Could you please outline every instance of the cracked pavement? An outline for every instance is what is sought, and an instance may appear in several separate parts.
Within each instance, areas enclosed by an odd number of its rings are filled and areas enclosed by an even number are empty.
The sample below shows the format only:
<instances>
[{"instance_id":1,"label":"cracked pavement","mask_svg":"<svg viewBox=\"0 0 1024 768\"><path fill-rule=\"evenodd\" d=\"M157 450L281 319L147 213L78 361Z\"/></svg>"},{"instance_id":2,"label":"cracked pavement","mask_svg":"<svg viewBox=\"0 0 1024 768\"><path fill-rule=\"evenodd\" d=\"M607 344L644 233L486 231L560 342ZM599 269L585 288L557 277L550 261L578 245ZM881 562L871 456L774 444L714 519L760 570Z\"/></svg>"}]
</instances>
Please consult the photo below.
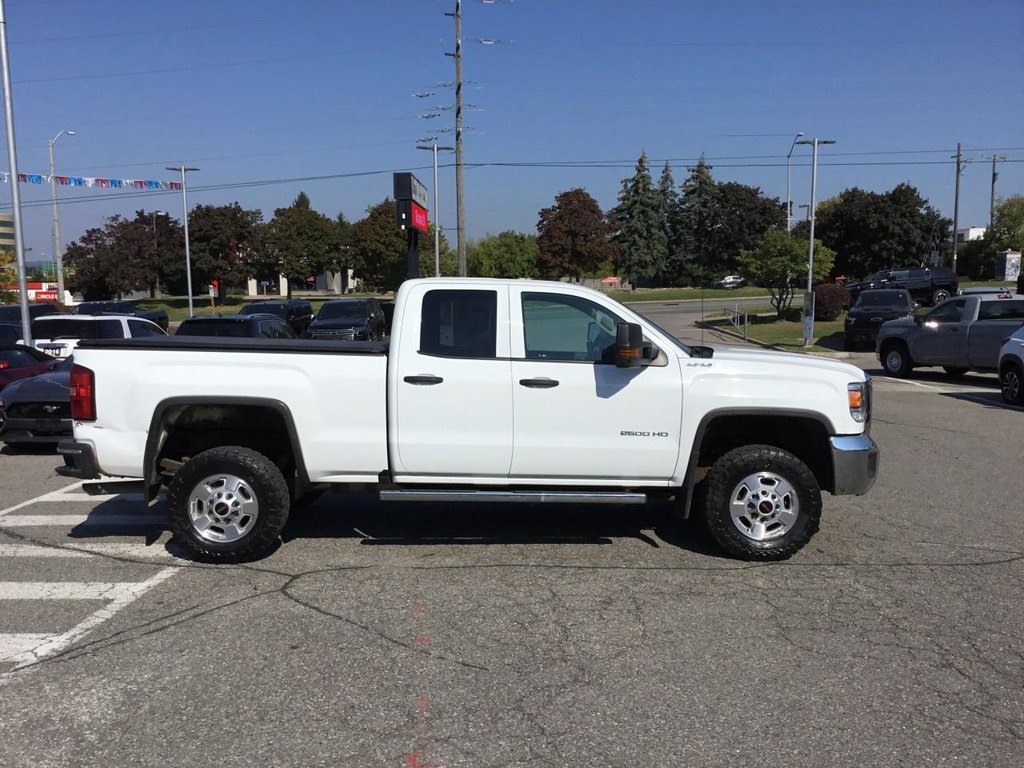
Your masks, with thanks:
<instances>
[{"instance_id":1,"label":"cracked pavement","mask_svg":"<svg viewBox=\"0 0 1024 768\"><path fill-rule=\"evenodd\" d=\"M883 451L881 480L867 497L826 498L821 531L804 551L786 563L750 564L724 558L693 528L672 523L667 507L627 508L381 505L368 496L327 495L291 517L284 546L267 559L242 566L214 567L176 560L105 555L83 582L120 594L161 567L177 572L65 650L16 671L0 671L0 762L5 768L63 766L468 766L1005 766L1024 763L1024 577L1020 458L1024 451L1024 414L878 379L873 434ZM18 485L25 473L52 474L53 456L0 457L0 486L10 505L35 494ZM0 543L59 547L94 540L57 528L0 530ZM23 557L2 562L4 584L40 578L41 561ZM96 532L96 542L137 542L138 530ZM0 622L22 615L0 589ZM146 540L162 551L167 533Z\"/></svg>"}]
</instances>

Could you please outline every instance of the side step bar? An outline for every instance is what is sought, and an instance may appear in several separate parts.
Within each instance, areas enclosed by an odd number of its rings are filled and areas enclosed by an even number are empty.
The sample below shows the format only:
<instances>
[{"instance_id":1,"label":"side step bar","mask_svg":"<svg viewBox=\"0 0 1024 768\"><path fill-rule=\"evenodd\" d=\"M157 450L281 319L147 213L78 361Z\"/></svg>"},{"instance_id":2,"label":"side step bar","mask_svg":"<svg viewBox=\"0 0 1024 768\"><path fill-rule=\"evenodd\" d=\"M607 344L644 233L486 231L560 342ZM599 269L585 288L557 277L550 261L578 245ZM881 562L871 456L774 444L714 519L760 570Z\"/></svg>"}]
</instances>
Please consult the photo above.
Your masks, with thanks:
<instances>
[{"instance_id":1,"label":"side step bar","mask_svg":"<svg viewBox=\"0 0 1024 768\"><path fill-rule=\"evenodd\" d=\"M644 504L648 500L645 493L612 492L507 491L465 490L397 490L389 489L380 491L380 501L412 501L425 502L436 501L459 502L510 503L575 503L598 504Z\"/></svg>"}]
</instances>

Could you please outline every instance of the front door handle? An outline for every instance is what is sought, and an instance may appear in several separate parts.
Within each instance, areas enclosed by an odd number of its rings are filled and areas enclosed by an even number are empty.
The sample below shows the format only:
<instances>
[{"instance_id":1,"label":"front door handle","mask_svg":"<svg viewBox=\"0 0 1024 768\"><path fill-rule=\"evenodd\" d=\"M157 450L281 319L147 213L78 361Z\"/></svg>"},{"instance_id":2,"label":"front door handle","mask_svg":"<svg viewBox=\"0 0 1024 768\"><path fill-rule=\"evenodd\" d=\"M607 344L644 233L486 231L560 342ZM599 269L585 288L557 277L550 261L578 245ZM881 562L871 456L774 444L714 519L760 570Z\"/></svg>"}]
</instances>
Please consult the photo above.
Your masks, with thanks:
<instances>
[{"instance_id":1,"label":"front door handle","mask_svg":"<svg viewBox=\"0 0 1024 768\"><path fill-rule=\"evenodd\" d=\"M404 377L404 381L411 384L424 386L427 385L435 385L443 382L443 378L434 375L424 374L422 375L413 375Z\"/></svg>"},{"instance_id":2,"label":"front door handle","mask_svg":"<svg viewBox=\"0 0 1024 768\"><path fill-rule=\"evenodd\" d=\"M540 378L524 379L519 380L519 384L525 387L532 388L538 388L543 389L556 387L559 385L559 381L544 377L538 377Z\"/></svg>"}]
</instances>

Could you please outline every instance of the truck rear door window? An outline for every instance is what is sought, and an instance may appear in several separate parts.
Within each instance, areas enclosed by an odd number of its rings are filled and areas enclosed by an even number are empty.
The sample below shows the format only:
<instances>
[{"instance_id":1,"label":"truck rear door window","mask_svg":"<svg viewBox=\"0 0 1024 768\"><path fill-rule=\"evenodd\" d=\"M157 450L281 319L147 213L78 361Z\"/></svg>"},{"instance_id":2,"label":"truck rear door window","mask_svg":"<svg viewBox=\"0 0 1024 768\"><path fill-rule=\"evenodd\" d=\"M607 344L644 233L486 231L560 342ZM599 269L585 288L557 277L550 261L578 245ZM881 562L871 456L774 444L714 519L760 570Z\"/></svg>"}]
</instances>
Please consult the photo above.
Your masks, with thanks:
<instances>
[{"instance_id":1,"label":"truck rear door window","mask_svg":"<svg viewBox=\"0 0 1024 768\"><path fill-rule=\"evenodd\" d=\"M421 354L449 357L480 358L496 358L497 292L488 290L430 290L423 298L419 350Z\"/></svg>"},{"instance_id":2,"label":"truck rear door window","mask_svg":"<svg viewBox=\"0 0 1024 768\"><path fill-rule=\"evenodd\" d=\"M979 311L978 320L1020 320L1024 321L1024 300L997 300L982 302Z\"/></svg>"}]
</instances>

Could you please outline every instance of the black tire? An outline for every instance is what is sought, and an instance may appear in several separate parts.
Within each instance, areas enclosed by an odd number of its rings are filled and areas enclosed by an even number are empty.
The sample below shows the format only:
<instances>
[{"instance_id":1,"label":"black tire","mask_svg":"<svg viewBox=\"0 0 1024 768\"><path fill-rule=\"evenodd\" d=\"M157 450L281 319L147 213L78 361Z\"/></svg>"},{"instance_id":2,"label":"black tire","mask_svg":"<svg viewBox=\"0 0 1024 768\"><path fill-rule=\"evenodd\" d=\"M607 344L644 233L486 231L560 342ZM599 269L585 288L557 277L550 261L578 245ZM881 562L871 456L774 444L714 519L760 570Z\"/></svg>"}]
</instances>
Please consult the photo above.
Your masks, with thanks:
<instances>
[{"instance_id":1,"label":"black tire","mask_svg":"<svg viewBox=\"0 0 1024 768\"><path fill-rule=\"evenodd\" d=\"M932 295L932 301L933 305L939 304L945 301L950 298L950 291L943 289L937 289Z\"/></svg>"},{"instance_id":2,"label":"black tire","mask_svg":"<svg viewBox=\"0 0 1024 768\"><path fill-rule=\"evenodd\" d=\"M943 370L951 377L960 377L966 374L969 369L964 367L950 366L943 366Z\"/></svg>"},{"instance_id":3,"label":"black tire","mask_svg":"<svg viewBox=\"0 0 1024 768\"><path fill-rule=\"evenodd\" d=\"M277 544L288 517L290 506L288 485L278 467L266 456L254 450L239 446L220 446L198 453L179 470L168 487L167 498L168 523L175 540L197 559L206 562L235 562L256 559L269 553Z\"/></svg>"},{"instance_id":4,"label":"black tire","mask_svg":"<svg viewBox=\"0 0 1024 768\"><path fill-rule=\"evenodd\" d=\"M1013 362L1009 362L1004 364L1000 372L1000 381L1001 391L1003 398L1008 404L1024 406L1024 371L1020 366Z\"/></svg>"},{"instance_id":5,"label":"black tire","mask_svg":"<svg viewBox=\"0 0 1024 768\"><path fill-rule=\"evenodd\" d=\"M900 378L907 377L912 369L912 363L907 346L902 341L885 342L881 349L881 359L884 370L890 375Z\"/></svg>"},{"instance_id":6,"label":"black tire","mask_svg":"<svg viewBox=\"0 0 1024 768\"><path fill-rule=\"evenodd\" d=\"M707 531L719 546L736 557L752 561L772 561L788 559L805 545L819 528L822 504L820 488L815 477L806 464L790 453L774 446L754 444L733 449L717 460L706 477L706 496L704 515Z\"/></svg>"}]
</instances>

